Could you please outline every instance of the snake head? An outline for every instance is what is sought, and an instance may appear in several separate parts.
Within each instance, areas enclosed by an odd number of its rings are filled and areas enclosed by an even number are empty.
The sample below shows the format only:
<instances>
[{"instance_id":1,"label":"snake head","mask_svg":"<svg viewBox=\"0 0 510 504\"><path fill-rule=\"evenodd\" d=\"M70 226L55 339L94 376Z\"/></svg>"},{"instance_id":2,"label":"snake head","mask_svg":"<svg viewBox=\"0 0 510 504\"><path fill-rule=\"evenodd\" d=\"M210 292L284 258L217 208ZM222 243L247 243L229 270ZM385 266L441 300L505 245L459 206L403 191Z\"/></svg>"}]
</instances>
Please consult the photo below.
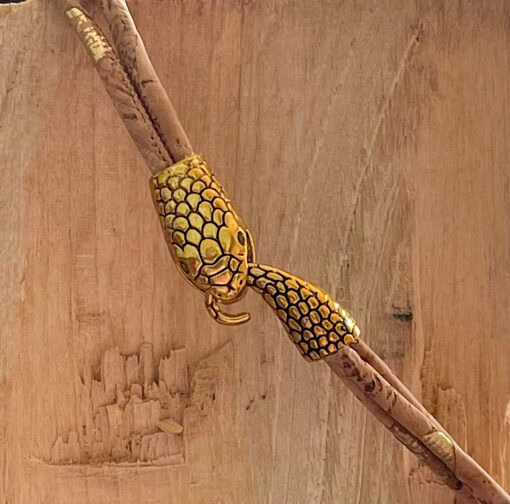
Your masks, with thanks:
<instances>
[{"instance_id":1,"label":"snake head","mask_svg":"<svg viewBox=\"0 0 510 504\"><path fill-rule=\"evenodd\" d=\"M156 207L168 246L178 269L188 282L201 291L207 294L206 298L209 311L220 323L238 323L246 321L248 317L231 316L230 322L228 313L221 317L217 302L229 304L239 300L245 292L248 275L248 264L254 260L254 250L252 238L246 226L233 207L222 186L216 179L201 155L194 155L167 168L151 178L151 189Z\"/></svg>"}]
</instances>

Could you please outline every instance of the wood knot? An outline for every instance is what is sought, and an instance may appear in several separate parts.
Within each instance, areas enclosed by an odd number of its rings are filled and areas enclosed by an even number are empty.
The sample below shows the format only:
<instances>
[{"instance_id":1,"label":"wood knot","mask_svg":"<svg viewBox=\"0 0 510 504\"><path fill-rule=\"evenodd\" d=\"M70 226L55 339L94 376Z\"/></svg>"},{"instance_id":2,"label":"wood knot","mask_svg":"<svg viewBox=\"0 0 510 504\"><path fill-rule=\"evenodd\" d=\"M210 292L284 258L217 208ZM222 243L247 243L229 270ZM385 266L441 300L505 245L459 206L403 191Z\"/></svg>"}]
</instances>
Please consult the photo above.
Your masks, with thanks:
<instances>
[{"instance_id":1,"label":"wood knot","mask_svg":"<svg viewBox=\"0 0 510 504\"><path fill-rule=\"evenodd\" d=\"M402 307L393 306L393 311L391 314L392 317L397 320L401 322L405 322L407 323L412 321L413 319L413 313L407 306L406 308Z\"/></svg>"}]
</instances>

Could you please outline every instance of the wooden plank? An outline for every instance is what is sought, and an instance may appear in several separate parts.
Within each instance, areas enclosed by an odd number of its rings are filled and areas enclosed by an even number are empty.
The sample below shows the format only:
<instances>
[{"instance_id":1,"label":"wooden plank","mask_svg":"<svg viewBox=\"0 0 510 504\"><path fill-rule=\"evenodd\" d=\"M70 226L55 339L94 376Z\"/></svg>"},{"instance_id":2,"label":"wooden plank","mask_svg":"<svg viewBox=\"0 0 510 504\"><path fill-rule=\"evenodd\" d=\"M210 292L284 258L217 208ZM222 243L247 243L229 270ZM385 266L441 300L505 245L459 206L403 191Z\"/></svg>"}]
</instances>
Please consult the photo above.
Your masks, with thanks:
<instances>
[{"instance_id":1,"label":"wooden plank","mask_svg":"<svg viewBox=\"0 0 510 504\"><path fill-rule=\"evenodd\" d=\"M34 1L0 8L0 162L5 177L0 188L1 278L0 398L0 502L19 504L43 502L110 503L383 503L387 502L454 503L453 497L360 406L325 366L304 363L262 301L251 295L243 302L253 321L242 328L219 327L206 316L202 300L177 274L165 247L147 188L148 175L75 36L50 1ZM370 345L396 370L452 434L506 487L510 487L510 338L510 237L508 117L508 9L503 2L306 1L148 2L133 0L129 5L158 72L196 149L205 153L255 237L259 259L317 282L353 310ZM168 434L156 424L166 419L184 430Z\"/></svg>"}]
</instances>

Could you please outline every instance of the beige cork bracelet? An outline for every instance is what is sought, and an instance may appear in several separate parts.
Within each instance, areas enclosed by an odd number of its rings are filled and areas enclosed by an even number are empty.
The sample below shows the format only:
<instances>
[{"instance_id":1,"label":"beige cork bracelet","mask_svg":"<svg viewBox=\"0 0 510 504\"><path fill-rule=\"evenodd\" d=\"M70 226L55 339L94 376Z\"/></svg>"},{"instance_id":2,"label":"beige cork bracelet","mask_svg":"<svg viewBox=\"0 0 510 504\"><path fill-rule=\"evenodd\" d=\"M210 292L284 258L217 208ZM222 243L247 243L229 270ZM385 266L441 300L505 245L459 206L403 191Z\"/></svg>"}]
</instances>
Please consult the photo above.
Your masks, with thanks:
<instances>
[{"instance_id":1,"label":"beige cork bracelet","mask_svg":"<svg viewBox=\"0 0 510 504\"><path fill-rule=\"evenodd\" d=\"M58 5L84 45L112 101L134 142L152 173L150 184L153 198L170 251L178 269L188 282L205 295L207 312L218 322L229 325L247 322L249 315L224 312L220 306L238 301L250 288L260 294L271 307L301 354L309 361L324 361L369 411L403 444L436 474L441 482L449 487L465 502L496 504L510 503L510 496L482 467L465 452L413 395L384 362L360 337L360 329L352 316L326 292L314 284L281 269L256 263L253 238L203 157L195 153L171 103L155 72L124 0L102 0L96 4L89 2L87 8L103 15L112 39L112 46L85 7L76 1L58 0Z\"/></svg>"}]
</instances>

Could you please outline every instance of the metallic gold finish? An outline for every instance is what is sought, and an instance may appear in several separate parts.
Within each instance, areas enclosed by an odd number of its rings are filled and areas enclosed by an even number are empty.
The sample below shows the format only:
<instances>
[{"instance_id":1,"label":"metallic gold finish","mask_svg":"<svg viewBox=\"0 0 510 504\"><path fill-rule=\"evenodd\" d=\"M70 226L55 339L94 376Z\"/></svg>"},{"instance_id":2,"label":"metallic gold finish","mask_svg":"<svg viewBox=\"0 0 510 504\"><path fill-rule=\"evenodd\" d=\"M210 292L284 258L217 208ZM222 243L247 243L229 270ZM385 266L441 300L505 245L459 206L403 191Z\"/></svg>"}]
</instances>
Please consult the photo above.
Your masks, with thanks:
<instances>
[{"instance_id":1,"label":"metallic gold finish","mask_svg":"<svg viewBox=\"0 0 510 504\"><path fill-rule=\"evenodd\" d=\"M211 317L221 324L235 325L247 322L251 316L246 312L236 315L223 312L220 308L220 303L229 304L239 301L245 293L248 285L262 296L275 312L295 345L306 360L314 361L337 352L342 346L355 343L360 335L360 331L351 315L322 289L301 278L274 267L255 263L255 251L251 235L243 221L235 211L223 188L200 155L194 155L167 168L151 178L151 188L154 202L169 249L180 272L192 285L204 293L206 308Z\"/></svg>"},{"instance_id":2,"label":"metallic gold finish","mask_svg":"<svg viewBox=\"0 0 510 504\"><path fill-rule=\"evenodd\" d=\"M250 315L247 313L242 313L234 315L223 312L219 307L219 305L210 288L205 294L205 302L206 308L211 317L221 324L226 325L237 325L242 324L250 320Z\"/></svg>"},{"instance_id":3,"label":"metallic gold finish","mask_svg":"<svg viewBox=\"0 0 510 504\"><path fill-rule=\"evenodd\" d=\"M74 7L67 10L65 13L70 20L78 35L90 56L94 61L96 63L104 57L106 53L112 50L105 38L96 28L89 18L79 9Z\"/></svg>"},{"instance_id":4,"label":"metallic gold finish","mask_svg":"<svg viewBox=\"0 0 510 504\"><path fill-rule=\"evenodd\" d=\"M205 160L199 154L178 162L151 178L151 187L154 201L168 246L180 272L192 285L206 294L206 304L208 311L213 318L223 324L234 325L249 321L249 314L233 315L221 312L218 303L231 303L237 301L243 294L247 284L248 270L248 261L253 259L254 254L251 237L245 225L232 206L222 187L209 169Z\"/></svg>"},{"instance_id":5,"label":"metallic gold finish","mask_svg":"<svg viewBox=\"0 0 510 504\"><path fill-rule=\"evenodd\" d=\"M449 466L454 466L455 460L455 450L452 441L443 431L436 430L424 436L424 443L433 453Z\"/></svg>"},{"instance_id":6,"label":"metallic gold finish","mask_svg":"<svg viewBox=\"0 0 510 504\"><path fill-rule=\"evenodd\" d=\"M328 294L320 288L305 280L282 270L266 265L254 264L249 266L248 277L248 285L263 296L264 300L273 308L292 341L306 360L318 360L336 352L344 345L355 343L360 335L360 331L353 317Z\"/></svg>"}]
</instances>

